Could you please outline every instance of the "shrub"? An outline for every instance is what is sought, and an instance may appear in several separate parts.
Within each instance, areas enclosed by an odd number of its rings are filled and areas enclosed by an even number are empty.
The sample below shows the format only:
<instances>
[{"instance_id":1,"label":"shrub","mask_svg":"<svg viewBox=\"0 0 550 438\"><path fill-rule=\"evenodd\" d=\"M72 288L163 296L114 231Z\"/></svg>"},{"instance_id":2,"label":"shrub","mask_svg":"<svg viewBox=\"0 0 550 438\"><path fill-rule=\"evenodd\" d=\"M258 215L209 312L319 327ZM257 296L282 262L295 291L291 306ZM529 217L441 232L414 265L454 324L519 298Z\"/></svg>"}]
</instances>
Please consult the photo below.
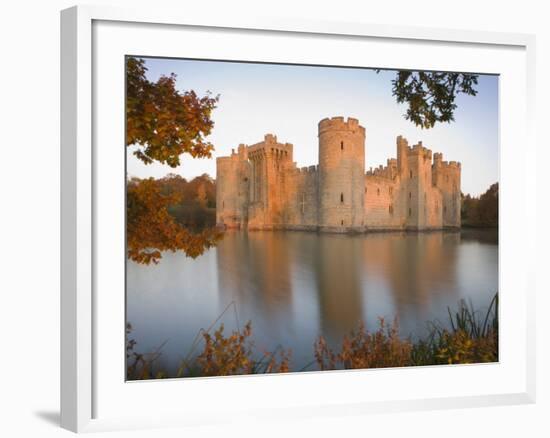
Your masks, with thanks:
<instances>
[{"instance_id":1,"label":"shrub","mask_svg":"<svg viewBox=\"0 0 550 438\"><path fill-rule=\"evenodd\" d=\"M350 335L344 337L340 351L336 353L329 348L325 338L321 336L314 344L314 352L317 363L321 370L340 369L354 369L410 366L412 345L409 339L403 340L399 337L399 329L397 319L395 319L392 325L388 325L383 318L379 318L379 328L372 333L365 329L364 323L360 322L357 330L352 331Z\"/></svg>"}]
</instances>

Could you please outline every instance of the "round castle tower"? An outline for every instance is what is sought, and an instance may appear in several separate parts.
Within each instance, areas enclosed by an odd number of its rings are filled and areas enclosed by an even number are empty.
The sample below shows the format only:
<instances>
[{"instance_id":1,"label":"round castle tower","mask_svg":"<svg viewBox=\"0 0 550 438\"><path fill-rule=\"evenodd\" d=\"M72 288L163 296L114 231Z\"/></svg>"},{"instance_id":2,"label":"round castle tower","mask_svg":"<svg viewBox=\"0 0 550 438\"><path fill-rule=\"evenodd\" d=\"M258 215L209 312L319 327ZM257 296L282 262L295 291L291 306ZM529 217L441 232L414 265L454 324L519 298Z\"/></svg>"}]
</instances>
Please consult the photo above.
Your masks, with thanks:
<instances>
[{"instance_id":1,"label":"round castle tower","mask_svg":"<svg viewBox=\"0 0 550 438\"><path fill-rule=\"evenodd\" d=\"M365 176L365 128L359 125L358 119L348 118L346 122L343 117L334 117L321 120L318 125L319 147L319 225L321 229L336 229L342 227L364 227L364 198Z\"/></svg>"}]
</instances>

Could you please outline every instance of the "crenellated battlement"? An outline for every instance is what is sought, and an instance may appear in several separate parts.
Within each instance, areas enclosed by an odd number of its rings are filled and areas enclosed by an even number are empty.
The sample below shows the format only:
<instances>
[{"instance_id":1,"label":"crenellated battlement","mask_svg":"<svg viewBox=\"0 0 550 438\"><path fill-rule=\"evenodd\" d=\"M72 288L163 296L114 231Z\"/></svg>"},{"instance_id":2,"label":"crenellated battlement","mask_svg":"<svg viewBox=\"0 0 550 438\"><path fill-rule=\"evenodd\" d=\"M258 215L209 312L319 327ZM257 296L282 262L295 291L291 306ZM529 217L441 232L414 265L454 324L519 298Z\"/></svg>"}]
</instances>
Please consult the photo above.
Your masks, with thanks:
<instances>
[{"instance_id":1,"label":"crenellated battlement","mask_svg":"<svg viewBox=\"0 0 550 438\"><path fill-rule=\"evenodd\" d=\"M249 158L254 159L270 156L279 159L292 160L293 150L293 144L289 143L279 143L277 140L277 136L267 133L264 137L264 141L246 147L246 153L242 153L245 159Z\"/></svg>"},{"instance_id":2,"label":"crenellated battlement","mask_svg":"<svg viewBox=\"0 0 550 438\"><path fill-rule=\"evenodd\" d=\"M304 174L313 174L318 172L318 165L313 165L309 166L306 166L298 168L296 168L293 170L297 173Z\"/></svg>"},{"instance_id":3,"label":"crenellated battlement","mask_svg":"<svg viewBox=\"0 0 550 438\"><path fill-rule=\"evenodd\" d=\"M396 141L397 146L406 147L408 148L408 140L404 137L402 135L398 135L400 136L397 136Z\"/></svg>"},{"instance_id":4,"label":"crenellated battlement","mask_svg":"<svg viewBox=\"0 0 550 438\"><path fill-rule=\"evenodd\" d=\"M408 147L407 152L408 156L413 156L417 155L422 157L426 159L430 159L431 161L432 155L432 151L429 149L423 146L422 141L419 141L419 142L411 147Z\"/></svg>"},{"instance_id":5,"label":"crenellated battlement","mask_svg":"<svg viewBox=\"0 0 550 438\"><path fill-rule=\"evenodd\" d=\"M346 120L340 116L330 118L326 118L320 121L318 125L318 130L319 134L320 134L326 131L355 131L360 130L364 135L365 131L365 128L359 124L358 119L350 117Z\"/></svg>"},{"instance_id":6,"label":"crenellated battlement","mask_svg":"<svg viewBox=\"0 0 550 438\"><path fill-rule=\"evenodd\" d=\"M387 179L392 180L397 172L397 159L393 158L387 160L386 166L380 165L376 168L371 168L366 172L365 176L374 176Z\"/></svg>"},{"instance_id":7,"label":"crenellated battlement","mask_svg":"<svg viewBox=\"0 0 550 438\"><path fill-rule=\"evenodd\" d=\"M459 170L461 169L461 163L456 161L444 161L443 158L443 154L441 153L434 153L434 161L433 163L434 167L439 168L445 168Z\"/></svg>"},{"instance_id":8,"label":"crenellated battlement","mask_svg":"<svg viewBox=\"0 0 550 438\"><path fill-rule=\"evenodd\" d=\"M277 136L270 133L268 133L264 135L264 142L268 144L277 144Z\"/></svg>"}]
</instances>

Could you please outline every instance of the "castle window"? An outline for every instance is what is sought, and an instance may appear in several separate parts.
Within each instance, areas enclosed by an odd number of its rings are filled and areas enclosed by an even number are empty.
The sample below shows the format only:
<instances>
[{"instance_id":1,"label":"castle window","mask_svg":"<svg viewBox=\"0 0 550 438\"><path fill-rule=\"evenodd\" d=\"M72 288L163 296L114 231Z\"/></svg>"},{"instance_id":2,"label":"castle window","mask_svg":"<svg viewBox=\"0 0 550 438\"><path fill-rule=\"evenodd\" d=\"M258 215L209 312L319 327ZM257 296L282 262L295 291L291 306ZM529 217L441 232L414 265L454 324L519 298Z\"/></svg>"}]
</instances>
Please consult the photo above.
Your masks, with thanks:
<instances>
[{"instance_id":1,"label":"castle window","mask_svg":"<svg viewBox=\"0 0 550 438\"><path fill-rule=\"evenodd\" d=\"M341 203L344 203L344 197L343 193L341 193L340 200Z\"/></svg>"},{"instance_id":2,"label":"castle window","mask_svg":"<svg viewBox=\"0 0 550 438\"><path fill-rule=\"evenodd\" d=\"M409 217L412 216L412 210L413 209L409 208Z\"/></svg>"},{"instance_id":3,"label":"castle window","mask_svg":"<svg viewBox=\"0 0 550 438\"><path fill-rule=\"evenodd\" d=\"M244 182L248 182L248 177L245 177L244 180Z\"/></svg>"},{"instance_id":4,"label":"castle window","mask_svg":"<svg viewBox=\"0 0 550 438\"><path fill-rule=\"evenodd\" d=\"M409 199L412 199L412 194L413 193L409 192Z\"/></svg>"},{"instance_id":5,"label":"castle window","mask_svg":"<svg viewBox=\"0 0 550 438\"><path fill-rule=\"evenodd\" d=\"M225 206L225 201L222 201L222 210Z\"/></svg>"},{"instance_id":6,"label":"castle window","mask_svg":"<svg viewBox=\"0 0 550 438\"><path fill-rule=\"evenodd\" d=\"M378 197L380 194L380 190L381 189L377 188L377 193Z\"/></svg>"},{"instance_id":7,"label":"castle window","mask_svg":"<svg viewBox=\"0 0 550 438\"><path fill-rule=\"evenodd\" d=\"M345 149L344 148L344 143L342 140L340 146L341 146L341 150Z\"/></svg>"},{"instance_id":8,"label":"castle window","mask_svg":"<svg viewBox=\"0 0 550 438\"><path fill-rule=\"evenodd\" d=\"M447 212L447 208L448 207L444 206L443 211L445 214Z\"/></svg>"},{"instance_id":9,"label":"castle window","mask_svg":"<svg viewBox=\"0 0 550 438\"><path fill-rule=\"evenodd\" d=\"M393 193L393 187L389 187L389 194L392 195Z\"/></svg>"},{"instance_id":10,"label":"castle window","mask_svg":"<svg viewBox=\"0 0 550 438\"><path fill-rule=\"evenodd\" d=\"M343 226L344 225L344 221L342 219L341 221L341 225Z\"/></svg>"},{"instance_id":11,"label":"castle window","mask_svg":"<svg viewBox=\"0 0 550 438\"><path fill-rule=\"evenodd\" d=\"M393 205L390 204L389 207L389 212L392 216L393 214Z\"/></svg>"},{"instance_id":12,"label":"castle window","mask_svg":"<svg viewBox=\"0 0 550 438\"><path fill-rule=\"evenodd\" d=\"M365 194L367 194L367 188L365 186Z\"/></svg>"},{"instance_id":13,"label":"castle window","mask_svg":"<svg viewBox=\"0 0 550 438\"><path fill-rule=\"evenodd\" d=\"M411 169L410 174L410 179L414 178L413 177L413 173Z\"/></svg>"}]
</instances>

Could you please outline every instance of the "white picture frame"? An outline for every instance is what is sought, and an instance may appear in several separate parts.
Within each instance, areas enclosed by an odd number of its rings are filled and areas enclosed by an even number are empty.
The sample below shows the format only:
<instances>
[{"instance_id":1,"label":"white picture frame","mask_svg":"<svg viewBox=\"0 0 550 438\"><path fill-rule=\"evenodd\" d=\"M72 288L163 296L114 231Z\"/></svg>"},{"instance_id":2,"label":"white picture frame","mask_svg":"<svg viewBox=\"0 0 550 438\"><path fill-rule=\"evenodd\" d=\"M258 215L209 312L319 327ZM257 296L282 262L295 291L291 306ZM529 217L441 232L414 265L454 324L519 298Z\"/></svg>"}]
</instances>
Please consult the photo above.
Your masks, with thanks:
<instances>
[{"instance_id":1,"label":"white picture frame","mask_svg":"<svg viewBox=\"0 0 550 438\"><path fill-rule=\"evenodd\" d=\"M528 403L535 401L534 282L529 260L518 260L514 252L533 250L535 239L535 171L527 172L526 157L532 160L536 152L533 130L535 40L533 35L465 31L352 23L324 22L248 17L228 22L223 17L190 15L182 11L150 9L144 11L96 6L77 6L61 12L61 427L77 432L199 424L244 418L309 417L313 415L335 415ZM159 41L150 36L148 46L139 38L146 28L150 35L163 32L195 32L214 38L231 31L243 41L252 41L249 48L223 55L258 60L256 38L309 40L313 62L339 64L340 60L325 51L315 52L315 45L333 37L337 44L406 45L428 58L431 50L438 50L438 61L456 69L469 65L477 71L501 74L506 79L501 86L501 149L500 166L501 192L500 265L502 334L501 338L502 358L499 364L450 367L429 367L413 370L397 369L204 379L193 379L184 383L190 393L220 394L220 403L206 405L198 396L192 406L166 407L184 384L178 381L125 383L119 365L124 355L119 310L124 290L120 290L120 261L125 253L115 252L114 259L108 259L105 241L114 242L108 253L124 235L120 227L124 207L117 189L112 197L104 189L121 183L115 177L120 171L120 160L107 164L97 148L112 134L102 123L105 117L118 122L123 116L123 89L111 89L115 82L104 85L109 59L120 59L120 53L127 53L123 43L130 41L145 55L168 56L179 49L163 43L165 53L158 53ZM416 382L434 380L434 387L424 394L415 386L406 390L404 385L384 395L383 382L406 382L412 379ZM408 57L403 51L403 58L386 61L394 68L425 68L430 63ZM147 416L132 407L131 400L141 395L147 399L166 400L167 405L147 406ZM254 391L269 391L271 401L260 407L245 400ZM107 114L99 89L114 92L113 114ZM109 218L116 225L108 232L101 211L117 206L118 212ZM240 406L224 410L224 394L239 394ZM296 387L298 392L291 403L282 394ZM521 157L512 157L511 150L513 144L521 144ZM287 61L299 61L300 52L286 52ZM461 383L469 380L479 383L479 392ZM521 199L523 208L513 208L512 199ZM369 393L352 390L368 383ZM505 326L512 316L514 320L514 333ZM520 223L524 224L521 237L513 232ZM207 50L207 43L196 46L195 51ZM445 56L451 46L459 55ZM124 127L111 138L116 144ZM105 333L120 330L111 339ZM320 387L327 389L321 395L315 391ZM449 382L449 388L442 387L441 382ZM103 293L108 287L112 293L108 296ZM121 141L121 156L126 152ZM265 56L281 56L274 52ZM110 41L108 51L104 41Z\"/></svg>"}]
</instances>

